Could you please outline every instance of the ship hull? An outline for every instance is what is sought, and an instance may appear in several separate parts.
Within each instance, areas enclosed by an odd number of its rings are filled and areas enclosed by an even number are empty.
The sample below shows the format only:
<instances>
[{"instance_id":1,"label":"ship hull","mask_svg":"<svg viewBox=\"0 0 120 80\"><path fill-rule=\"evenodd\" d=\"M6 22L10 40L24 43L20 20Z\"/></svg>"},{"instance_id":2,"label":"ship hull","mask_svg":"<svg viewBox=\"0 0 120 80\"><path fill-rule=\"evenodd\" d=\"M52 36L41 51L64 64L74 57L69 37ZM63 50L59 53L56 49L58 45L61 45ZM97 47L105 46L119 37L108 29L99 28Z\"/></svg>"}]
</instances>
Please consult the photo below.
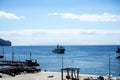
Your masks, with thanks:
<instances>
[{"instance_id":1,"label":"ship hull","mask_svg":"<svg viewBox=\"0 0 120 80\"><path fill-rule=\"evenodd\" d=\"M65 49L56 49L51 51L54 53L59 53L64 54Z\"/></svg>"}]
</instances>

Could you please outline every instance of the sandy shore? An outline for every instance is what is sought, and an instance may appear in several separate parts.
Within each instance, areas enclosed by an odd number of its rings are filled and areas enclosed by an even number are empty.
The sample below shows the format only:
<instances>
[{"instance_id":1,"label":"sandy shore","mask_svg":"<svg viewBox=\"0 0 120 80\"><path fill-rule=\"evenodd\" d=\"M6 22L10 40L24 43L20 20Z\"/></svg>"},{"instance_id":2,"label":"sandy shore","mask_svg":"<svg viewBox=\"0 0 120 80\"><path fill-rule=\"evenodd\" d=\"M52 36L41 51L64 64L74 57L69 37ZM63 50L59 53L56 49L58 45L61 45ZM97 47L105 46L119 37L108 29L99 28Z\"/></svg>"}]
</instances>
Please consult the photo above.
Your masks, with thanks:
<instances>
[{"instance_id":1,"label":"sandy shore","mask_svg":"<svg viewBox=\"0 0 120 80\"><path fill-rule=\"evenodd\" d=\"M14 77L8 76L9 75L0 74L4 77L2 78L0 78L0 80L61 80L61 73L59 72L45 72L41 71L43 72L33 73L31 73L27 74L29 73L26 74L24 73L20 75L18 75ZM89 77L90 78L95 79L100 76L96 75L91 75L83 74L79 74L79 76L80 80L84 80L84 79ZM64 80L66 80L68 79L65 79L66 73L64 73ZM106 76L103 77L107 80L109 78ZM111 78L114 80L116 80L116 77ZM119 78L119 80L120 80L120 79Z\"/></svg>"}]
</instances>

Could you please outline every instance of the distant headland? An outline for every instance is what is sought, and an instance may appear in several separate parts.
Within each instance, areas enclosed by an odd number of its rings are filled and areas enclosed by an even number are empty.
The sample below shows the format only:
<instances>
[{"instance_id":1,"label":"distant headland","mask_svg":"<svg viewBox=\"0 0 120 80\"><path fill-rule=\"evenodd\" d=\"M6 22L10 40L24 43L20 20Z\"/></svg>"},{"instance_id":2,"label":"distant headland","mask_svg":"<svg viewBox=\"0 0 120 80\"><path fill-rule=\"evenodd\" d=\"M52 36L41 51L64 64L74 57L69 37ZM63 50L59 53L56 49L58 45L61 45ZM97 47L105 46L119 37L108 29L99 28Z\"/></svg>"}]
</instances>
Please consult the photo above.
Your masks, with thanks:
<instances>
[{"instance_id":1,"label":"distant headland","mask_svg":"<svg viewBox=\"0 0 120 80\"><path fill-rule=\"evenodd\" d=\"M7 40L4 40L0 38L0 46L11 46L12 45L11 41Z\"/></svg>"}]
</instances>

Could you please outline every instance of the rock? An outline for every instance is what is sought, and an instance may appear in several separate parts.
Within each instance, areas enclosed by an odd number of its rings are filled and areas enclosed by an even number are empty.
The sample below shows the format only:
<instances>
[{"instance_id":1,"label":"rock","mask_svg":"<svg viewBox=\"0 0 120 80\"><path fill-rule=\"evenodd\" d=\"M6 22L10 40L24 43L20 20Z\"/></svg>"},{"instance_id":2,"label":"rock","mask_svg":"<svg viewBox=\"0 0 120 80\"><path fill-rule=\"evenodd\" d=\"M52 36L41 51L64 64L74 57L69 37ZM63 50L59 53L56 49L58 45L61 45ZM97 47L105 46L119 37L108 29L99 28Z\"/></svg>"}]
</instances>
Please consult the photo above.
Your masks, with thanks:
<instances>
[{"instance_id":1,"label":"rock","mask_svg":"<svg viewBox=\"0 0 120 80\"><path fill-rule=\"evenodd\" d=\"M12 45L11 41L5 40L4 40L0 38L0 46L11 46Z\"/></svg>"}]
</instances>

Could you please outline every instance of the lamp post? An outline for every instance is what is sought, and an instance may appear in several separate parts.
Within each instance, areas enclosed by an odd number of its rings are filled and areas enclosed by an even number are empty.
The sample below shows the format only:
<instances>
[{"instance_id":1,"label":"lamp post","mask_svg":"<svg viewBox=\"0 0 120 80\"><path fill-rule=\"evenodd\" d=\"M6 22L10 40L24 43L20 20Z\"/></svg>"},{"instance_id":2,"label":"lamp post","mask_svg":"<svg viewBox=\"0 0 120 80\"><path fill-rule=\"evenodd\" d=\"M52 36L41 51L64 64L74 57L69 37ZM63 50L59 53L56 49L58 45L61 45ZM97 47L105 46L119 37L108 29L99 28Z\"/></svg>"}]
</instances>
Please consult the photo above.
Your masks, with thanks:
<instances>
[{"instance_id":1,"label":"lamp post","mask_svg":"<svg viewBox=\"0 0 120 80\"><path fill-rule=\"evenodd\" d=\"M111 63L110 56L110 52L109 55L109 69L108 80L111 80L111 70L110 63Z\"/></svg>"},{"instance_id":2,"label":"lamp post","mask_svg":"<svg viewBox=\"0 0 120 80\"><path fill-rule=\"evenodd\" d=\"M63 59L63 54L62 56L62 70L64 66Z\"/></svg>"},{"instance_id":3,"label":"lamp post","mask_svg":"<svg viewBox=\"0 0 120 80\"><path fill-rule=\"evenodd\" d=\"M12 47L12 63L14 60L14 47Z\"/></svg>"}]
</instances>

